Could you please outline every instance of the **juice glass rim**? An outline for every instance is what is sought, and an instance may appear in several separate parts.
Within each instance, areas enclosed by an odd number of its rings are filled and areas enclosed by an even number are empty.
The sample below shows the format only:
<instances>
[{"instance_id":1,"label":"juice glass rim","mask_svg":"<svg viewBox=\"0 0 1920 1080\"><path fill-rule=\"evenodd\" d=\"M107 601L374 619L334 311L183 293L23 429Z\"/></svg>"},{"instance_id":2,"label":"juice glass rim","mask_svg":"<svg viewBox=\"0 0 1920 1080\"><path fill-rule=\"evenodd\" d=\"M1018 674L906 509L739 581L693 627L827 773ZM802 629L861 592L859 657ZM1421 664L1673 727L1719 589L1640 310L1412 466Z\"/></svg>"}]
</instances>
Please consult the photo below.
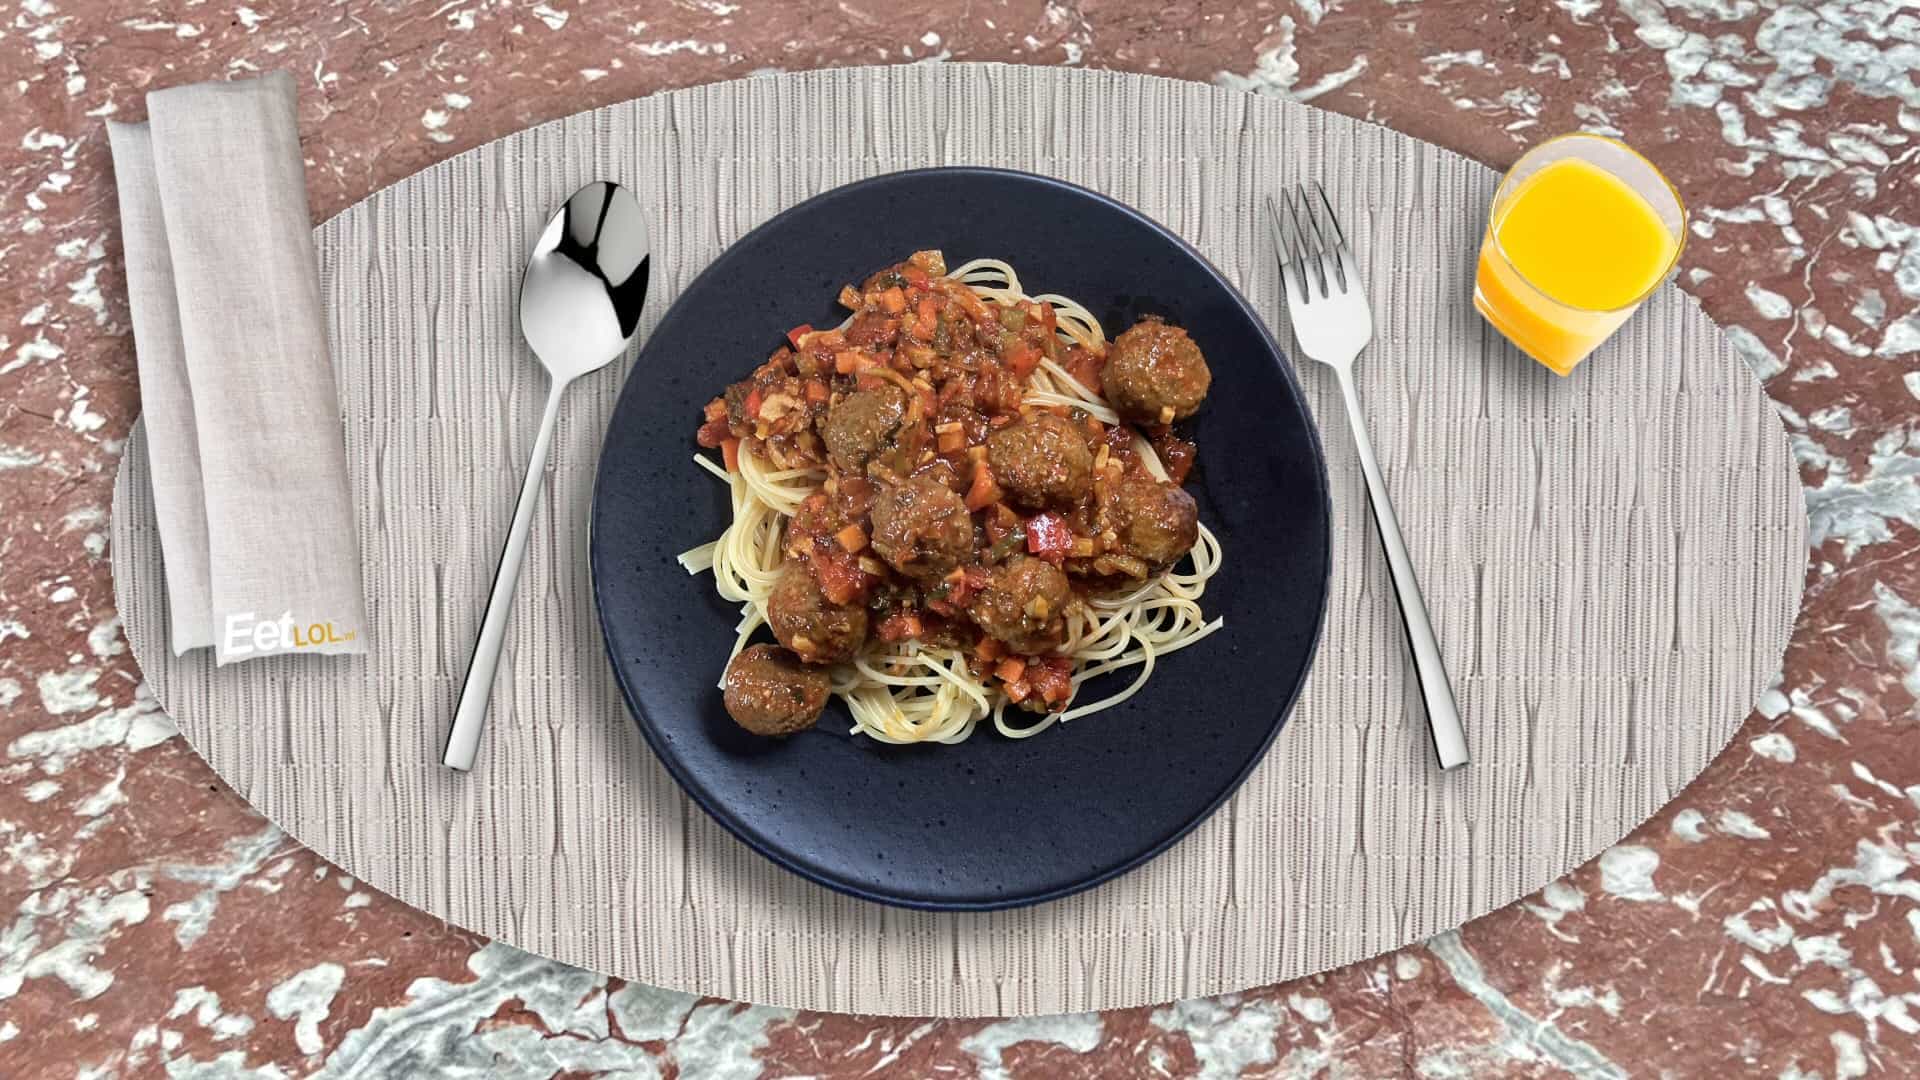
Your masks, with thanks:
<instances>
[{"instance_id":1,"label":"juice glass rim","mask_svg":"<svg viewBox=\"0 0 1920 1080\"><path fill-rule=\"evenodd\" d=\"M1689 234L1689 213L1677 190L1655 163L1623 141L1593 132L1575 131L1552 137L1528 149L1504 174L1487 213L1486 239L1507 269L1536 293L1562 308L1585 314L1612 314L1630 310L1641 304L1672 275L1686 246ZM1496 216L1502 205L1502 195L1506 190L1516 169L1529 158L1557 144L1572 141L1592 141L1604 143L1623 151L1643 163L1665 188L1680 212L1676 246L1669 259L1647 287L1625 303L1612 308L1598 309L1565 302L1527 278L1503 249L1496 227Z\"/></svg>"}]
</instances>

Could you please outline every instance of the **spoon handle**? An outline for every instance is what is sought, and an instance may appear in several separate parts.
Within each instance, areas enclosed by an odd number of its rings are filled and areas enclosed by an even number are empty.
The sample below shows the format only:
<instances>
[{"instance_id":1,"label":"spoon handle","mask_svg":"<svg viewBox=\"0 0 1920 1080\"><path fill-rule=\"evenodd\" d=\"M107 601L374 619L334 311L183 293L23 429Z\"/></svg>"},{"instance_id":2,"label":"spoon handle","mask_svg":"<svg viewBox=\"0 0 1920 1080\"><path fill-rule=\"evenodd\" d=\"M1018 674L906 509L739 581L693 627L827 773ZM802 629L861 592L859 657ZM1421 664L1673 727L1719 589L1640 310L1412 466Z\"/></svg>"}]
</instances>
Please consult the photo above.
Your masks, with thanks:
<instances>
[{"instance_id":1,"label":"spoon handle","mask_svg":"<svg viewBox=\"0 0 1920 1080\"><path fill-rule=\"evenodd\" d=\"M443 765L465 772L471 769L488 709L497 668L538 495L543 485L545 463L548 456L562 395L568 383L554 380L528 464L494 582L444 750Z\"/></svg>"}]
</instances>

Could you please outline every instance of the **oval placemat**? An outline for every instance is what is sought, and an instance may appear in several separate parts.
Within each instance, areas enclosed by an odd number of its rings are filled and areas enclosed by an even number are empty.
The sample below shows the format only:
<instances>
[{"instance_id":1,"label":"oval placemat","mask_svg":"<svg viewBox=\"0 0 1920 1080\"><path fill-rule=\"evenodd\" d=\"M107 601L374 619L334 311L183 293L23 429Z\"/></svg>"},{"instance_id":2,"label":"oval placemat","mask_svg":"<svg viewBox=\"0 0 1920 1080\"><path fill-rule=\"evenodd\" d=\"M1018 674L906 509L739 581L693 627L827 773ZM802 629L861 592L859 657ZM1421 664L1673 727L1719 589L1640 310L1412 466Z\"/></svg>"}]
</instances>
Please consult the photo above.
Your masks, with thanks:
<instances>
[{"instance_id":1,"label":"oval placemat","mask_svg":"<svg viewBox=\"0 0 1920 1080\"><path fill-rule=\"evenodd\" d=\"M1388 130L1290 102L1146 76L955 63L772 76L667 93L559 120L472 150L381 191L317 229L367 574L373 651L365 657L276 657L216 669L207 651L171 656L142 434L130 438L114 498L113 565L125 632L159 700L222 778L287 831L364 881L456 924L559 959L654 985L754 1002L862 1013L967 1016L1114 1008L1242 989L1341 965L1432 935L1532 892L1618 840L1677 793L1727 743L1775 672L1801 597L1804 502L1783 429L1758 383L1703 312L1668 287L1570 379L1558 380L1481 325L1468 295L1492 170ZM466 777L437 762L545 388L513 324L518 269L549 210L582 182L609 177L632 186L654 218L660 267L642 333L723 247L781 208L845 181L899 169L966 162L1045 172L1109 194L1170 226L1237 281L1290 347L1258 198L1286 183L1317 177L1361 209L1349 221L1380 326L1357 371L1379 449L1452 669L1475 760L1467 770L1436 773L1421 717L1409 712L1400 634L1333 380L1309 363L1299 373L1322 427L1333 490L1335 569L1322 645L1293 717L1254 776L1214 818L1146 867L1089 892L1032 908L977 915L887 909L815 886L756 856L688 802L645 748L607 670L588 584L586 532L594 462L626 363L578 383L563 415L480 760ZM1230 552L1230 573L1254 573L1286 552ZM1071 738L1098 739L1097 718Z\"/></svg>"}]
</instances>

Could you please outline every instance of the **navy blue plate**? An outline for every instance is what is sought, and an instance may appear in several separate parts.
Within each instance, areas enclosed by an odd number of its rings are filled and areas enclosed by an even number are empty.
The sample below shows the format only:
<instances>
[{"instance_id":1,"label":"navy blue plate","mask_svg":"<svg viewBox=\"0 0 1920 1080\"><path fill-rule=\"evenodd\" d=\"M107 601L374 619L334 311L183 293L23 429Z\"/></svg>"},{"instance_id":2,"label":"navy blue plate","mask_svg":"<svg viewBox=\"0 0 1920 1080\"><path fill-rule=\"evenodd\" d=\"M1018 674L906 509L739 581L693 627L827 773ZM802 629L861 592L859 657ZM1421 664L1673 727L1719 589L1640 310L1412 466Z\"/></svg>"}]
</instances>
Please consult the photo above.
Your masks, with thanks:
<instances>
[{"instance_id":1,"label":"navy blue plate","mask_svg":"<svg viewBox=\"0 0 1920 1080\"><path fill-rule=\"evenodd\" d=\"M727 829L778 864L828 887L875 901L923 909L983 910L1037 903L1089 888L1158 855L1218 808L1256 765L1284 722L1314 653L1328 590L1330 513L1322 449L1289 364L1248 302L1199 254L1157 223L1104 196L1054 179L985 168L944 168L885 175L832 190L783 212L730 247L689 286L648 340L614 410L597 476L590 538L594 587L609 658L643 734L676 781ZM716 536L729 521L725 489L690 461L704 403L766 358L794 324L835 325L837 290L921 248L941 248L951 266L980 255L1009 260L1030 290L1069 294L1088 306L1113 334L1150 312L1189 329L1215 374L1210 398L1191 428L1201 450L1188 486L1223 545L1225 564L1202 600L1207 613L1226 617L1222 632L1161 662L1151 681L1126 704L1024 740L1007 740L985 726L961 746L888 747L846 733L851 721L836 701L816 728L781 742L747 735L726 716L718 689L738 612L715 595L710 575L687 576L674 555ZM1082 689L1096 695L1124 685L1121 674Z\"/></svg>"}]
</instances>

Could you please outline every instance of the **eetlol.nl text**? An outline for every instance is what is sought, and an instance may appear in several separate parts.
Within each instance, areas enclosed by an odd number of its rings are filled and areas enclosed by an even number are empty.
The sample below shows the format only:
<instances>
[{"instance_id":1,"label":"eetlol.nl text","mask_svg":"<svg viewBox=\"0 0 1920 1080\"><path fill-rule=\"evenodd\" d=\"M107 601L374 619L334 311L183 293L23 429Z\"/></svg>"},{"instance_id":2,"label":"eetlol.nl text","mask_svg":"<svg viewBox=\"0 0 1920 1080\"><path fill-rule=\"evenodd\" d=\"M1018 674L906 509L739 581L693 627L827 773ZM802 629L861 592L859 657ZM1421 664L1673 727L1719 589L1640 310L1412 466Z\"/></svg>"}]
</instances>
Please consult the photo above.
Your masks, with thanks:
<instances>
[{"instance_id":1,"label":"eetlol.nl text","mask_svg":"<svg viewBox=\"0 0 1920 1080\"><path fill-rule=\"evenodd\" d=\"M320 645L352 641L358 634L354 631L339 631L329 619L299 625L288 610L275 619L260 620L254 612L237 612L228 614L224 630L222 650L225 655L231 657L288 648L306 648Z\"/></svg>"}]
</instances>

